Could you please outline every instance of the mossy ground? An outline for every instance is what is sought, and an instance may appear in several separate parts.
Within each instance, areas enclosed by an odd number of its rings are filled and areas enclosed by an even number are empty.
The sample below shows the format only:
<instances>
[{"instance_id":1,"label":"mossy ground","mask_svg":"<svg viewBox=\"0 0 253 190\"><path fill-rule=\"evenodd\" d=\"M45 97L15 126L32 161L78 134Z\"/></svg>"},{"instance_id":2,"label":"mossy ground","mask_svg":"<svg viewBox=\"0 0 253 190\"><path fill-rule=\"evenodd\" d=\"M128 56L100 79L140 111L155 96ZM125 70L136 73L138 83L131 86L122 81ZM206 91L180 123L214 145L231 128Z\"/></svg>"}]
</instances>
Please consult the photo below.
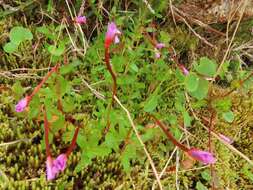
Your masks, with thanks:
<instances>
[{"instance_id":1,"label":"mossy ground","mask_svg":"<svg viewBox=\"0 0 253 190\"><path fill-rule=\"evenodd\" d=\"M45 176L45 151L42 144L43 132L39 122L35 120L29 122L23 116L19 117L14 110L14 106L17 100L13 91L13 86L16 81L20 81L23 87L34 87L46 71L35 71L23 72L26 74L12 72L12 76L7 71L19 68L34 68L38 69L48 67L49 53L45 51L40 43L35 51L30 41L21 45L19 54L7 54L0 48L0 72L5 75L0 75L0 144L0 150L1 188L6 189L151 189L155 179L147 161L143 163L137 161L131 163L131 173L126 173L123 169L117 152L106 157L93 159L91 164L79 173L74 172L75 167L80 159L81 151L77 148L68 160L68 168L52 182L47 182ZM253 160L253 99L251 92L238 89L229 96L232 101L232 107L235 117L233 123L226 123L219 117L215 125L215 130L234 138L233 146ZM252 172L252 167L244 160L213 138L213 147L219 161L214 167L215 188L220 189L253 189L252 177L247 176L246 171ZM157 29L171 33L172 42L180 56L180 60L189 64L197 57L208 56L218 61L223 57L224 37L216 36L210 39L217 45L217 50L211 50L197 38L189 32L183 23L175 27L170 22L166 22ZM176 189L176 178L180 184L180 189L196 189L196 184L199 180L207 187L211 187L210 182L203 178L203 172L210 172L210 167L203 168L197 163L191 168L186 169L180 168L177 174L173 168L176 162L175 155L170 164L171 170L167 170L161 181L166 189ZM39 16L31 13L39 11L39 6L35 5L6 15L0 21L0 47L8 41L8 33L13 26L20 25L27 26L36 36L35 23L40 21ZM146 144L159 171L163 168L174 148L171 144L166 155L159 151L158 145L163 144L162 140L158 139ZM189 137L190 145L205 149L208 140L208 133L196 122L188 129L195 137ZM235 41L239 44L243 43L253 36L244 35L249 29L247 23L253 22L248 20L243 22ZM225 88L227 80L220 84L216 84L212 90L215 95L230 91L229 87ZM52 150L56 156L62 149L66 148L65 144L59 142L56 137ZM65 7L63 1L59 1L57 11L64 11ZM197 31L204 36L212 35L196 27ZM249 67L252 63L251 59L243 56ZM13 1L4 3L12 6L18 6ZM208 110L201 110L200 115L208 114ZM50 19L46 18L43 24L50 24ZM46 7L47 2L41 2L42 9ZM56 19L60 18L59 14L55 14ZM82 75L87 71L80 71ZM225 27L218 25L214 27ZM3 144L9 142L14 144ZM173 107L169 105L165 108ZM165 110L170 114L170 110Z\"/></svg>"}]
</instances>

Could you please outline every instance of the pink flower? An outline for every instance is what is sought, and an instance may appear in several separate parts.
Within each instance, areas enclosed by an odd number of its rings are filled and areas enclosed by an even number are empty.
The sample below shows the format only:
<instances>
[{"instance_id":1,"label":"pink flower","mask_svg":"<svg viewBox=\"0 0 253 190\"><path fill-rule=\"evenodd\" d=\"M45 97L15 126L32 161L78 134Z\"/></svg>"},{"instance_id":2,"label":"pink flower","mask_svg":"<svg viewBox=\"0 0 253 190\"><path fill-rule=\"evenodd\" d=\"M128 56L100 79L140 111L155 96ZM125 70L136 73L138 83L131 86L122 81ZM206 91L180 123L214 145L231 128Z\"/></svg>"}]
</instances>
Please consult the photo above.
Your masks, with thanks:
<instances>
[{"instance_id":1,"label":"pink flower","mask_svg":"<svg viewBox=\"0 0 253 190\"><path fill-rule=\"evenodd\" d=\"M75 18L75 22L79 24L85 24L86 22L86 17L84 16L78 16Z\"/></svg>"},{"instance_id":2,"label":"pink flower","mask_svg":"<svg viewBox=\"0 0 253 190\"><path fill-rule=\"evenodd\" d=\"M26 98L21 99L15 107L16 112L20 112L25 111L23 110L27 107L28 103L28 97L24 97Z\"/></svg>"},{"instance_id":3,"label":"pink flower","mask_svg":"<svg viewBox=\"0 0 253 190\"><path fill-rule=\"evenodd\" d=\"M54 160L54 164L57 169L58 167L58 170L62 171L66 168L67 158L66 154L61 154Z\"/></svg>"},{"instance_id":4,"label":"pink flower","mask_svg":"<svg viewBox=\"0 0 253 190\"><path fill-rule=\"evenodd\" d=\"M49 156L47 157L46 166L47 180L52 180L58 175L60 171L62 171L66 168L67 158L66 154L61 154L54 160L50 157L52 156Z\"/></svg>"},{"instance_id":5,"label":"pink flower","mask_svg":"<svg viewBox=\"0 0 253 190\"><path fill-rule=\"evenodd\" d=\"M49 156L47 157L46 166L47 180L53 180L56 176L58 172L58 170L54 165L52 158Z\"/></svg>"},{"instance_id":6,"label":"pink flower","mask_svg":"<svg viewBox=\"0 0 253 190\"><path fill-rule=\"evenodd\" d=\"M221 139L225 141L229 144L232 144L233 142L234 141L230 138L220 133L218 134Z\"/></svg>"},{"instance_id":7,"label":"pink flower","mask_svg":"<svg viewBox=\"0 0 253 190\"><path fill-rule=\"evenodd\" d=\"M187 153L190 155L190 156L196 160L197 160L205 164L212 164L216 162L216 158L214 157L212 153L205 151L199 150L195 148L190 149Z\"/></svg>"},{"instance_id":8,"label":"pink flower","mask_svg":"<svg viewBox=\"0 0 253 190\"><path fill-rule=\"evenodd\" d=\"M165 44L163 43L157 43L156 46L157 49L161 49L165 47Z\"/></svg>"},{"instance_id":9,"label":"pink flower","mask_svg":"<svg viewBox=\"0 0 253 190\"><path fill-rule=\"evenodd\" d=\"M113 22L112 22L108 24L105 40L105 47L108 48L109 48L109 47L114 40L115 45L116 44L120 42L120 41L118 37L121 33L118 29L115 23Z\"/></svg>"}]
</instances>

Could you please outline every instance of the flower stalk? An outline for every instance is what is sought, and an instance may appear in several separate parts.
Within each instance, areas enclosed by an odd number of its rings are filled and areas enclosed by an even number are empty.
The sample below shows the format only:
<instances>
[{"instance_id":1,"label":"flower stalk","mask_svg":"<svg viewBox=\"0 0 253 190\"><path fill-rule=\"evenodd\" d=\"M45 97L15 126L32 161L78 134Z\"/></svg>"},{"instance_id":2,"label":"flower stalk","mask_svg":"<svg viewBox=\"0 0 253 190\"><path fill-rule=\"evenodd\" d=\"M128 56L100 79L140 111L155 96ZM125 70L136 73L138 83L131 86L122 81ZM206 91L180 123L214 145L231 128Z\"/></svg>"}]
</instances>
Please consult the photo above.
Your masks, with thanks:
<instances>
[{"instance_id":1,"label":"flower stalk","mask_svg":"<svg viewBox=\"0 0 253 190\"><path fill-rule=\"evenodd\" d=\"M154 116L152 115L150 116L154 119L156 123L162 130L166 135L169 140L176 146L185 152L188 152L190 149L178 141L176 139L170 132L170 131L165 128L167 127Z\"/></svg>"},{"instance_id":2,"label":"flower stalk","mask_svg":"<svg viewBox=\"0 0 253 190\"><path fill-rule=\"evenodd\" d=\"M161 128L171 142L176 146L186 153L192 158L201 162L204 164L213 164L217 161L216 160L212 153L211 153L207 151L203 151L195 148L189 148L184 145L175 139L175 137L167 130L165 125L156 118L155 116L151 115L151 116L155 121L157 125Z\"/></svg>"},{"instance_id":3,"label":"flower stalk","mask_svg":"<svg viewBox=\"0 0 253 190\"><path fill-rule=\"evenodd\" d=\"M42 80L35 88L32 93L28 96L27 96L19 101L17 105L15 107L16 112L21 112L25 110L25 108L29 106L29 104L33 97L40 89L43 85L53 73L57 71L59 67L59 64L56 64L47 74Z\"/></svg>"}]
</instances>

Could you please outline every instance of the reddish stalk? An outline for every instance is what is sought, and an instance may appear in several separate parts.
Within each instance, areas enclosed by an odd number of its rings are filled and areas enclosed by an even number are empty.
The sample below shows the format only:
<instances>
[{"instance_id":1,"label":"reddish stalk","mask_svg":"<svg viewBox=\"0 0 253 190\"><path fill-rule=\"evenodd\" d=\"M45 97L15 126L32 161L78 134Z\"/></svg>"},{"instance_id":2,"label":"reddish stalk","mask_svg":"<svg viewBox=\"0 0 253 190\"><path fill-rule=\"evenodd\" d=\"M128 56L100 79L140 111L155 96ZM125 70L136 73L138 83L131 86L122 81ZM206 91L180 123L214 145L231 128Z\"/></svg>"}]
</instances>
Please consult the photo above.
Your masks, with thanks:
<instances>
[{"instance_id":1,"label":"reddish stalk","mask_svg":"<svg viewBox=\"0 0 253 190\"><path fill-rule=\"evenodd\" d=\"M169 140L176 146L185 152L188 152L190 149L175 139L175 137L171 134L169 130L167 130L165 125L156 118L155 116L151 115L150 115L155 121L157 124L163 131L166 135Z\"/></svg>"},{"instance_id":2,"label":"reddish stalk","mask_svg":"<svg viewBox=\"0 0 253 190\"><path fill-rule=\"evenodd\" d=\"M80 127L78 126L75 130L74 136L73 136L71 144L65 154L66 154L67 158L74 149L76 144L76 142L78 135Z\"/></svg>"},{"instance_id":3,"label":"reddish stalk","mask_svg":"<svg viewBox=\"0 0 253 190\"><path fill-rule=\"evenodd\" d=\"M47 158L49 156L51 157L49 142L49 123L47 119L46 112L44 109L44 122L45 136L46 153Z\"/></svg>"},{"instance_id":4,"label":"reddish stalk","mask_svg":"<svg viewBox=\"0 0 253 190\"><path fill-rule=\"evenodd\" d=\"M116 74L114 72L111 66L110 61L109 47L105 47L105 61L107 68L110 73L113 80L113 84L112 95L112 102L114 102L114 96L116 96L117 88Z\"/></svg>"},{"instance_id":5,"label":"reddish stalk","mask_svg":"<svg viewBox=\"0 0 253 190\"><path fill-rule=\"evenodd\" d=\"M54 74L55 70L56 72L59 66L59 64L56 64L47 74L42 80L39 84L40 85L37 85L33 91L28 97L28 105L34 95L39 91L42 86L48 79L52 74L53 72Z\"/></svg>"},{"instance_id":6,"label":"reddish stalk","mask_svg":"<svg viewBox=\"0 0 253 190\"><path fill-rule=\"evenodd\" d=\"M109 131L110 127L110 119L109 119L110 117L111 107L114 103L114 96L116 96L117 90L117 82L116 75L113 70L110 63L110 58L109 47L111 46L105 46L105 61L107 69L110 73L113 80L112 98L112 101L108 111L107 119L107 123L106 127L103 132L105 136L108 131Z\"/></svg>"}]
</instances>

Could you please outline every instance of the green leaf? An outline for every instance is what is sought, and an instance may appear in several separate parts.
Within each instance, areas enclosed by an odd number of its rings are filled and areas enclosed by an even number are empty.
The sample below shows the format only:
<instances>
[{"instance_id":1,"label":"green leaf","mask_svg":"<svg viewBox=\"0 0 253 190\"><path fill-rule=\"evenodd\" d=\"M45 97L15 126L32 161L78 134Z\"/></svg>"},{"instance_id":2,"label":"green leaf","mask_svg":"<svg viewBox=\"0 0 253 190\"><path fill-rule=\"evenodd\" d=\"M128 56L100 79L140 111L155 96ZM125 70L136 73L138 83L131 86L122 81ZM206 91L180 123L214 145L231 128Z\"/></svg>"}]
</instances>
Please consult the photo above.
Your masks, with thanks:
<instances>
[{"instance_id":1,"label":"green leaf","mask_svg":"<svg viewBox=\"0 0 253 190\"><path fill-rule=\"evenodd\" d=\"M155 136L157 129L158 128L148 128L145 132L141 137L144 143L145 142L150 140L153 139L154 135Z\"/></svg>"},{"instance_id":2,"label":"green leaf","mask_svg":"<svg viewBox=\"0 0 253 190\"><path fill-rule=\"evenodd\" d=\"M158 97L160 96L154 95L152 96L151 94L151 97L146 100L148 101L145 101L144 110L146 112L151 112L157 107L158 103Z\"/></svg>"},{"instance_id":3,"label":"green leaf","mask_svg":"<svg viewBox=\"0 0 253 190\"><path fill-rule=\"evenodd\" d=\"M206 170L202 172L201 173L202 178L206 180L206 181L210 181L211 180L211 176L209 171Z\"/></svg>"},{"instance_id":4,"label":"green leaf","mask_svg":"<svg viewBox=\"0 0 253 190\"><path fill-rule=\"evenodd\" d=\"M109 149L105 143L99 146L95 146L91 148L91 151L94 152L95 155L98 156L102 157L107 156L112 152L110 147Z\"/></svg>"},{"instance_id":5,"label":"green leaf","mask_svg":"<svg viewBox=\"0 0 253 190\"><path fill-rule=\"evenodd\" d=\"M185 81L185 85L187 90L191 92L195 91L198 87L199 83L199 79L200 80L196 74L194 73L190 73L190 74L186 76Z\"/></svg>"},{"instance_id":6,"label":"green leaf","mask_svg":"<svg viewBox=\"0 0 253 190\"><path fill-rule=\"evenodd\" d=\"M232 105L231 100L230 98L224 98L222 99L213 101L213 103L212 103L216 110L220 112L226 112L230 111Z\"/></svg>"},{"instance_id":7,"label":"green leaf","mask_svg":"<svg viewBox=\"0 0 253 190\"><path fill-rule=\"evenodd\" d=\"M110 127L110 131L107 134L105 139L105 143L107 146L107 147L111 148L115 151L117 152L119 150L119 146L121 142L122 141L118 138L118 134L115 129L111 128Z\"/></svg>"},{"instance_id":8,"label":"green leaf","mask_svg":"<svg viewBox=\"0 0 253 190\"><path fill-rule=\"evenodd\" d=\"M183 114L184 122L184 126L187 127L191 125L192 118L190 116L187 111L184 111Z\"/></svg>"},{"instance_id":9,"label":"green leaf","mask_svg":"<svg viewBox=\"0 0 253 190\"><path fill-rule=\"evenodd\" d=\"M28 117L31 119L38 117L38 116L40 112L40 99L38 95L36 93L35 97L34 95L29 105L29 109L30 108L28 113Z\"/></svg>"},{"instance_id":10,"label":"green leaf","mask_svg":"<svg viewBox=\"0 0 253 190\"><path fill-rule=\"evenodd\" d=\"M230 62L229 61L225 61L221 68L221 70L219 74L219 76L223 79L225 79L227 71L228 71L228 67L230 66Z\"/></svg>"},{"instance_id":11,"label":"green leaf","mask_svg":"<svg viewBox=\"0 0 253 190\"><path fill-rule=\"evenodd\" d=\"M65 118L62 114L58 113L57 116L58 117L56 121L52 122L51 125L52 132L55 133L57 132L64 127L65 122Z\"/></svg>"},{"instance_id":12,"label":"green leaf","mask_svg":"<svg viewBox=\"0 0 253 190\"><path fill-rule=\"evenodd\" d=\"M133 144L128 144L125 148L122 154L121 155L121 163L123 167L124 171L129 172L130 172L130 163L131 159L137 158L136 157L136 146Z\"/></svg>"},{"instance_id":13,"label":"green leaf","mask_svg":"<svg viewBox=\"0 0 253 190\"><path fill-rule=\"evenodd\" d=\"M76 171L77 173L81 171L87 166L92 163L92 159L93 157L88 155L86 152L83 152L81 156L81 159L75 169L75 173Z\"/></svg>"},{"instance_id":14,"label":"green leaf","mask_svg":"<svg viewBox=\"0 0 253 190\"><path fill-rule=\"evenodd\" d=\"M111 60L112 65L116 72L123 72L124 70L124 65L126 62L126 58L123 56L113 56Z\"/></svg>"},{"instance_id":15,"label":"green leaf","mask_svg":"<svg viewBox=\"0 0 253 190\"><path fill-rule=\"evenodd\" d=\"M161 38L161 42L165 43L169 43L171 40L171 38L168 32L161 31L160 34Z\"/></svg>"},{"instance_id":16,"label":"green leaf","mask_svg":"<svg viewBox=\"0 0 253 190\"><path fill-rule=\"evenodd\" d=\"M48 50L52 55L57 56L61 56L64 52L65 48L65 44L64 43L60 43L59 46L51 45L48 47Z\"/></svg>"},{"instance_id":17,"label":"green leaf","mask_svg":"<svg viewBox=\"0 0 253 190\"><path fill-rule=\"evenodd\" d=\"M57 38L57 36L51 31L50 30L48 26L42 26L40 27L39 28L38 26L37 31L43 34L48 38L52 40L58 39Z\"/></svg>"},{"instance_id":18,"label":"green leaf","mask_svg":"<svg viewBox=\"0 0 253 190\"><path fill-rule=\"evenodd\" d=\"M171 129L170 129L173 134L174 137L178 140L179 140L182 134L181 130L177 127L171 127Z\"/></svg>"},{"instance_id":19,"label":"green leaf","mask_svg":"<svg viewBox=\"0 0 253 190\"><path fill-rule=\"evenodd\" d=\"M199 190L207 190L209 189L205 186L199 181L198 181L196 185L196 189Z\"/></svg>"},{"instance_id":20,"label":"green leaf","mask_svg":"<svg viewBox=\"0 0 253 190\"><path fill-rule=\"evenodd\" d=\"M82 64L82 62L78 59L74 60L72 63L62 66L60 69L60 74L63 75L67 74L76 70L78 68L76 67Z\"/></svg>"},{"instance_id":21,"label":"green leaf","mask_svg":"<svg viewBox=\"0 0 253 190\"><path fill-rule=\"evenodd\" d=\"M228 123L232 123L234 119L234 115L232 111L228 111L230 112L226 112L222 114L223 117L225 121L230 122Z\"/></svg>"},{"instance_id":22,"label":"green leaf","mask_svg":"<svg viewBox=\"0 0 253 190\"><path fill-rule=\"evenodd\" d=\"M64 96L66 93L70 92L71 88L70 82L64 78L64 77L59 75L57 79L58 85L57 87L56 85L56 91L58 87L59 93L60 91L60 96Z\"/></svg>"},{"instance_id":23,"label":"green leaf","mask_svg":"<svg viewBox=\"0 0 253 190\"><path fill-rule=\"evenodd\" d=\"M196 70L199 73L206 76L213 77L215 75L217 67L217 64L213 61L209 59L206 57L202 57L201 59L200 57L199 65L197 65Z\"/></svg>"},{"instance_id":24,"label":"green leaf","mask_svg":"<svg viewBox=\"0 0 253 190\"><path fill-rule=\"evenodd\" d=\"M242 169L241 172L246 176L253 182L253 173L250 168L250 166L245 164Z\"/></svg>"},{"instance_id":25,"label":"green leaf","mask_svg":"<svg viewBox=\"0 0 253 190\"><path fill-rule=\"evenodd\" d=\"M138 66L134 63L131 63L130 65L130 69L135 72L137 73L139 70Z\"/></svg>"},{"instance_id":26,"label":"green leaf","mask_svg":"<svg viewBox=\"0 0 253 190\"><path fill-rule=\"evenodd\" d=\"M31 40L33 39L33 35L30 31L30 30L23 27L17 26L18 27L13 27L10 32L10 38L11 42L17 45L18 45L22 42L27 40Z\"/></svg>"},{"instance_id":27,"label":"green leaf","mask_svg":"<svg viewBox=\"0 0 253 190\"><path fill-rule=\"evenodd\" d=\"M68 113L73 111L76 107L75 102L75 97L67 96L65 96L64 99L64 101L62 101L63 111Z\"/></svg>"},{"instance_id":28,"label":"green leaf","mask_svg":"<svg viewBox=\"0 0 253 190\"><path fill-rule=\"evenodd\" d=\"M24 91L24 89L21 85L20 81L16 81L14 85L13 84L12 89L15 95L19 98L23 95Z\"/></svg>"},{"instance_id":29,"label":"green leaf","mask_svg":"<svg viewBox=\"0 0 253 190\"><path fill-rule=\"evenodd\" d=\"M18 45L12 42L9 42L5 44L3 48L6 53L13 53L18 49Z\"/></svg>"},{"instance_id":30,"label":"green leaf","mask_svg":"<svg viewBox=\"0 0 253 190\"><path fill-rule=\"evenodd\" d=\"M203 99L207 96L208 92L209 85L208 81L204 79L200 79L199 82L198 88L194 91L189 93L191 94L190 95L198 99L198 100L202 100Z\"/></svg>"}]
</instances>

